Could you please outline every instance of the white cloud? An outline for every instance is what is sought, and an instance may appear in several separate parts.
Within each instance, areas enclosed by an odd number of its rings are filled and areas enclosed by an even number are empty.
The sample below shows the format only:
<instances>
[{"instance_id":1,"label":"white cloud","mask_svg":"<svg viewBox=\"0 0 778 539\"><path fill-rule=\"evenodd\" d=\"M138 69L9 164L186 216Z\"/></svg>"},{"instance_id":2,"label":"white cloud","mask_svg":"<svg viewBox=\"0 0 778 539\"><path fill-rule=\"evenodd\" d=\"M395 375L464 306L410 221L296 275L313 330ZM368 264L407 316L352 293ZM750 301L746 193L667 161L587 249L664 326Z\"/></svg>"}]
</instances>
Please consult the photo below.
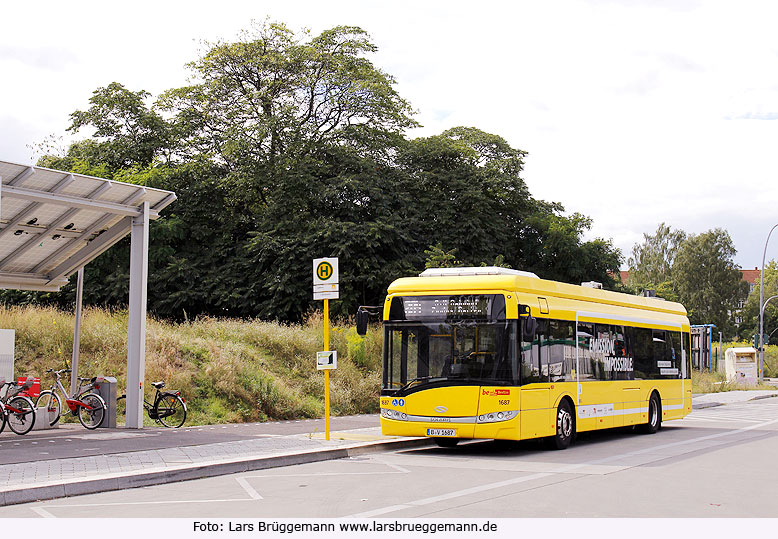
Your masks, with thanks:
<instances>
[{"instance_id":1,"label":"white cloud","mask_svg":"<svg viewBox=\"0 0 778 539\"><path fill-rule=\"evenodd\" d=\"M314 33L338 24L361 25L381 48L372 61L397 79L397 90L414 105L424 126L410 135L427 136L457 125L474 126L504 136L511 144L529 152L525 177L533 195L594 217L593 236L611 237L627 258L633 244L662 221L695 234L718 226L729 229L740 252L737 261L748 268L760 262L765 233L777 221L777 169L773 156L778 134L778 49L774 29L778 5L767 1L645 1L584 0L489 2L399 0L390 4L364 1L210 2L154 2L139 0L128 5L91 1L71 3L44 1L4 5L5 31L0 36L0 158L26 162L31 158L26 146L67 128L69 112L87 106L92 90L116 80L131 88L156 93L186 83L185 63L197 57L200 40L229 39L267 15L296 29L309 26Z\"/></svg>"}]
</instances>

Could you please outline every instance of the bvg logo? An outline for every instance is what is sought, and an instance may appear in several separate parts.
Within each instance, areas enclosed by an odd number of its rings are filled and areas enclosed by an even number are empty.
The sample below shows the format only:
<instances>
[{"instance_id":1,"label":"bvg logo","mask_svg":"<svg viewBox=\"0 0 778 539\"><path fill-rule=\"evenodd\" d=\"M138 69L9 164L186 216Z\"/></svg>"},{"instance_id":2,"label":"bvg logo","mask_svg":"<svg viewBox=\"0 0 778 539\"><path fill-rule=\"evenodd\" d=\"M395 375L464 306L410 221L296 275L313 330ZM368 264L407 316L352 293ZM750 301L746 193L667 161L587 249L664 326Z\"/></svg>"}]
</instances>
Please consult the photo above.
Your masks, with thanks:
<instances>
[{"instance_id":1,"label":"bvg logo","mask_svg":"<svg viewBox=\"0 0 778 539\"><path fill-rule=\"evenodd\" d=\"M493 396L497 396L510 395L510 390L508 389L503 389L491 390L483 389L482 391L482 395Z\"/></svg>"},{"instance_id":2,"label":"bvg logo","mask_svg":"<svg viewBox=\"0 0 778 539\"><path fill-rule=\"evenodd\" d=\"M438 406L434 409L436 413L442 413L440 414L447 412L447 407L443 406Z\"/></svg>"}]
</instances>

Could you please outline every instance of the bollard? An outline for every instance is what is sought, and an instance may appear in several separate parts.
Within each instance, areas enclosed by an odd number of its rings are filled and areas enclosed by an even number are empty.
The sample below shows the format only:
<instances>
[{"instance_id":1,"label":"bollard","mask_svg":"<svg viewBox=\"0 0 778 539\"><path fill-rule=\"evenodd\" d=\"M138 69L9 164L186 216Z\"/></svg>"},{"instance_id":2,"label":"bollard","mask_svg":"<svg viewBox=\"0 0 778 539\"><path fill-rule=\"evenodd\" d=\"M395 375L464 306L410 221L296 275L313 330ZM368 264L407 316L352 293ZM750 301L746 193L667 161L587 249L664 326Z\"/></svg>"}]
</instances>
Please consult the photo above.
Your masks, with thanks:
<instances>
[{"instance_id":1,"label":"bollard","mask_svg":"<svg viewBox=\"0 0 778 539\"><path fill-rule=\"evenodd\" d=\"M99 428L116 428L117 424L117 382L115 377L97 377L96 383L98 384L97 393L105 400L107 407L105 419Z\"/></svg>"}]
</instances>

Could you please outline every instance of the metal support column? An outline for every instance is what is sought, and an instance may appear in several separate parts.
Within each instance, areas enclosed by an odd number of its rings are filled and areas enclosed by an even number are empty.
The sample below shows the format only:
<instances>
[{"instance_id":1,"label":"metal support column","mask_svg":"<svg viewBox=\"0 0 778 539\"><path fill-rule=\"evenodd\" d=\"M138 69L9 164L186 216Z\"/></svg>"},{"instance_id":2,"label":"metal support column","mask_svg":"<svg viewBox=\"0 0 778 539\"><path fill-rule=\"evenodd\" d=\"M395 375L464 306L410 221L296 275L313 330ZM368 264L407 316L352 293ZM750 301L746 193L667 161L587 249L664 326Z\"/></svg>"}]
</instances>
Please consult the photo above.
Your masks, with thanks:
<instances>
[{"instance_id":1,"label":"metal support column","mask_svg":"<svg viewBox=\"0 0 778 539\"><path fill-rule=\"evenodd\" d=\"M71 374L70 395L76 395L78 387L78 379L79 357L81 329L82 315L84 268L78 269L77 278L76 302L75 309L75 322L72 354L71 367Z\"/></svg>"},{"instance_id":2,"label":"metal support column","mask_svg":"<svg viewBox=\"0 0 778 539\"><path fill-rule=\"evenodd\" d=\"M149 204L146 200L143 205L143 214L132 219L131 233L130 276L129 303L128 346L126 401L126 428L143 428L143 398L145 370L145 350L148 260L149 228Z\"/></svg>"}]
</instances>

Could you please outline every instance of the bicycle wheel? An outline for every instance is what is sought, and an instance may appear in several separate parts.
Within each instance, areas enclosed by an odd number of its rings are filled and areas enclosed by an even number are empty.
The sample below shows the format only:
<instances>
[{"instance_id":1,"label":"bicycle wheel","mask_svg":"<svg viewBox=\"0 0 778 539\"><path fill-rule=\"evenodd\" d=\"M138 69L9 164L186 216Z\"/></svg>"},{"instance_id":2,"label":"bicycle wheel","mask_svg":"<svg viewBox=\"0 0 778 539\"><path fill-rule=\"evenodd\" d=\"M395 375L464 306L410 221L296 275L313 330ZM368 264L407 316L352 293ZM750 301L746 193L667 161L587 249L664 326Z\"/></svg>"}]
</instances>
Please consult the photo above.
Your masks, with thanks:
<instances>
[{"instance_id":1,"label":"bicycle wheel","mask_svg":"<svg viewBox=\"0 0 778 539\"><path fill-rule=\"evenodd\" d=\"M167 393L162 395L155 405L154 410L157 419L166 427L177 428L183 425L186 418L187 412L186 406L182 398L177 394Z\"/></svg>"},{"instance_id":2,"label":"bicycle wheel","mask_svg":"<svg viewBox=\"0 0 778 539\"><path fill-rule=\"evenodd\" d=\"M32 402L29 398L21 396L15 396L8 401L7 406L7 419L9 428L16 434L23 435L27 433L33 428L35 420L34 406Z\"/></svg>"},{"instance_id":3,"label":"bicycle wheel","mask_svg":"<svg viewBox=\"0 0 778 539\"><path fill-rule=\"evenodd\" d=\"M0 411L0 433L2 433L6 425L7 421L6 411L4 405Z\"/></svg>"},{"instance_id":4,"label":"bicycle wheel","mask_svg":"<svg viewBox=\"0 0 778 539\"><path fill-rule=\"evenodd\" d=\"M49 422L50 426L54 426L59 421L61 414L61 402L57 393L50 390L46 390L41 392L36 402L36 408L46 407L48 411Z\"/></svg>"},{"instance_id":5,"label":"bicycle wheel","mask_svg":"<svg viewBox=\"0 0 778 539\"><path fill-rule=\"evenodd\" d=\"M78 419L84 427L91 430L99 427L102 423L105 417L106 403L99 395L91 393L82 395L79 400L87 406L78 406Z\"/></svg>"}]
</instances>

